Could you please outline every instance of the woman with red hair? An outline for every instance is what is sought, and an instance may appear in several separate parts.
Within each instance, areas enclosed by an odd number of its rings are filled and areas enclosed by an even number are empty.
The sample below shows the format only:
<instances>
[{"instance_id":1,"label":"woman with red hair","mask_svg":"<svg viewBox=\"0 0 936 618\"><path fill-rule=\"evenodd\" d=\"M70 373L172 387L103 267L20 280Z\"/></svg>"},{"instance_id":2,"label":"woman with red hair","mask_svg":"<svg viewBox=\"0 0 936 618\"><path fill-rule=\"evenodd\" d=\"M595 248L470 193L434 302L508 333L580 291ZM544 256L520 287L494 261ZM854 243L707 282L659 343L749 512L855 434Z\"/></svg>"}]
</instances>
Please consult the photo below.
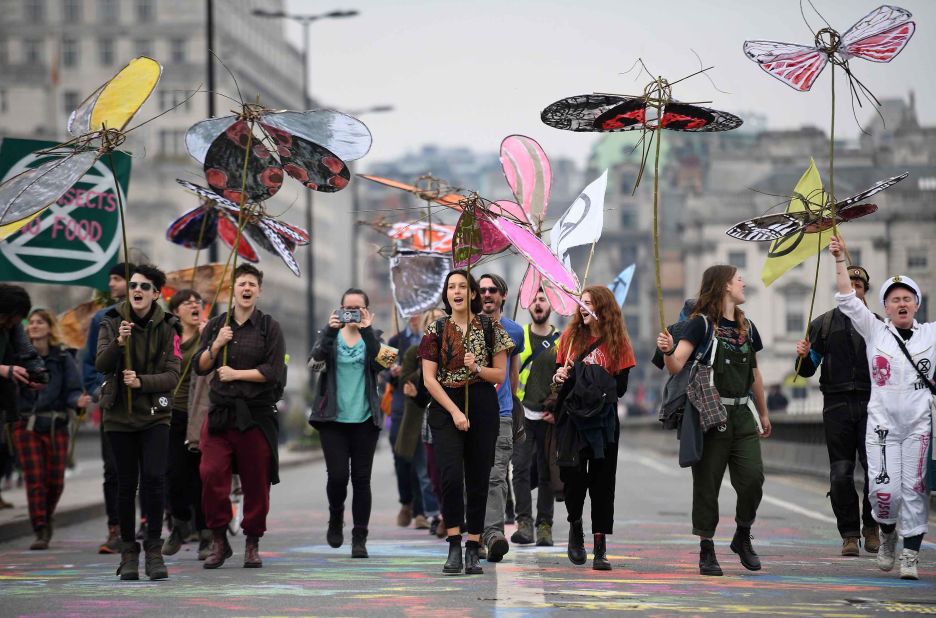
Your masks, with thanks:
<instances>
[{"instance_id":1,"label":"woman with red hair","mask_svg":"<svg viewBox=\"0 0 936 618\"><path fill-rule=\"evenodd\" d=\"M584 564L587 559L584 541L582 517L586 492L590 495L594 549L593 570L611 570L606 551L606 535L613 533L614 498L617 457L620 428L617 412L617 400L626 392L629 371L636 363L620 307L609 289L603 286L588 286L583 292L581 299L584 307L574 315L564 330L557 347L557 370L553 378L554 383L561 386L557 403L556 431L559 454L560 475L565 487L565 500L570 528L567 555L574 564ZM586 392L601 394L596 406L587 404L589 398Z\"/></svg>"}]
</instances>

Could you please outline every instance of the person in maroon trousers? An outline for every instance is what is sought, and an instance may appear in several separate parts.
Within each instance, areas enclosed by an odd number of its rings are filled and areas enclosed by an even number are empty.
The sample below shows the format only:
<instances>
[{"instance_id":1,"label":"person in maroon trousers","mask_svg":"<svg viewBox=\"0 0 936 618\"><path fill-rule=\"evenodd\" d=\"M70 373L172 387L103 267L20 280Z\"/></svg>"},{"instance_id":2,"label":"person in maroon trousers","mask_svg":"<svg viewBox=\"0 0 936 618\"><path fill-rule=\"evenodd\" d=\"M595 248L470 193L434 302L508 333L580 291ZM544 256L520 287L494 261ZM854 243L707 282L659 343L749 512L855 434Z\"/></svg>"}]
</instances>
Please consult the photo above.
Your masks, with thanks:
<instances>
[{"instance_id":1,"label":"person in maroon trousers","mask_svg":"<svg viewBox=\"0 0 936 618\"><path fill-rule=\"evenodd\" d=\"M213 531L212 548L203 566L208 569L219 568L233 553L226 536L227 527L232 517L230 497L232 471L235 466L243 489L244 513L241 525L246 537L244 568L260 568L259 540L266 531L270 485L279 483L277 449L278 422L275 404L281 392L285 375L285 343L279 323L256 308L262 289L263 272L249 264L242 264L235 269L233 313L227 326L225 314L213 318L204 330L201 346L193 361L200 376L216 371L210 385L210 410L202 431L200 445L202 453L200 472L203 484L203 507L207 526Z\"/></svg>"}]
</instances>

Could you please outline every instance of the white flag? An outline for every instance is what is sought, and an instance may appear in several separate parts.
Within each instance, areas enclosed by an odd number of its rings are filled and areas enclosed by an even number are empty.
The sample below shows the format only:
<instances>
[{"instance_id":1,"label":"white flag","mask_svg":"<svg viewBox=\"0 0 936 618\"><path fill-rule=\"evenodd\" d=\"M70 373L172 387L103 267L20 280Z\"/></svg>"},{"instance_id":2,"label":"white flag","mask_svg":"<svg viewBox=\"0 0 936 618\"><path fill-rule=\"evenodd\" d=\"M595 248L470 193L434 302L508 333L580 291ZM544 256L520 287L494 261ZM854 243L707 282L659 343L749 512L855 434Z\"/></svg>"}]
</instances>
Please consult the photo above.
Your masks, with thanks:
<instances>
[{"instance_id":1,"label":"white flag","mask_svg":"<svg viewBox=\"0 0 936 618\"><path fill-rule=\"evenodd\" d=\"M573 247L590 244L598 240L601 234L603 223L604 200L607 183L607 169L603 174L584 189L572 204L553 226L550 234L552 251L565 263L567 267L571 267L568 250Z\"/></svg>"}]
</instances>

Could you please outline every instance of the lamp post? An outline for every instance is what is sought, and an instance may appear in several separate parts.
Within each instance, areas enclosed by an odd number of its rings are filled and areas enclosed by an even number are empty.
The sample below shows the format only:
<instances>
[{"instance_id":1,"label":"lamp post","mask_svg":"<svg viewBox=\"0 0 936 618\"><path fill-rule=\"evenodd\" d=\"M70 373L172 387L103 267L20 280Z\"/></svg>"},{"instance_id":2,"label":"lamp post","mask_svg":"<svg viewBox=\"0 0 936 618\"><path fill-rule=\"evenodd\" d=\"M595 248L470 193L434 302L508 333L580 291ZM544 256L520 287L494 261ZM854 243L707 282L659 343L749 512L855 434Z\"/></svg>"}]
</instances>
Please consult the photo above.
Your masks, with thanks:
<instances>
[{"instance_id":1,"label":"lamp post","mask_svg":"<svg viewBox=\"0 0 936 618\"><path fill-rule=\"evenodd\" d=\"M268 11L261 9L254 9L251 15L264 18L289 19L302 26L302 86L303 107L307 110L311 108L312 104L309 92L309 66L310 46L309 27L312 22L323 19L352 17L359 14L357 10L341 11L335 11L319 14L295 14L282 11ZM313 206L312 191L306 191L305 226L309 234L310 241L306 251L306 291L307 313L307 336L308 350L314 345L316 326L314 286L313 282L315 269L314 250Z\"/></svg>"}]
</instances>

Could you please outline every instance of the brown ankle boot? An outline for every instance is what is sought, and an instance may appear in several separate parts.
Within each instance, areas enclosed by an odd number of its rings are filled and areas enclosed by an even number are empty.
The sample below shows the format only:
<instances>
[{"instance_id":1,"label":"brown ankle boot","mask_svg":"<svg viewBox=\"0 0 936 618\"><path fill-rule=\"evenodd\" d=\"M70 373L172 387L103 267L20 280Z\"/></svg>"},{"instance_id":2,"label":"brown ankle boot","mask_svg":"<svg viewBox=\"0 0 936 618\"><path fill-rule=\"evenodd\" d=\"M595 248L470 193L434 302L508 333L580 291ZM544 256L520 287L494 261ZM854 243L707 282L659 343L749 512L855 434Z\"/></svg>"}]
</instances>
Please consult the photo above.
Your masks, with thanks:
<instances>
[{"instance_id":1,"label":"brown ankle boot","mask_svg":"<svg viewBox=\"0 0 936 618\"><path fill-rule=\"evenodd\" d=\"M226 528L213 530L213 536L211 549L202 567L208 569L216 569L223 565L226 559L232 556L233 552L226 535Z\"/></svg>"},{"instance_id":2,"label":"brown ankle boot","mask_svg":"<svg viewBox=\"0 0 936 618\"><path fill-rule=\"evenodd\" d=\"M98 554L113 554L121 551L120 529L118 524L108 524L108 534L106 540L99 547Z\"/></svg>"},{"instance_id":3,"label":"brown ankle boot","mask_svg":"<svg viewBox=\"0 0 936 618\"><path fill-rule=\"evenodd\" d=\"M36 538L30 546L29 550L44 550L48 549L51 536L51 532L48 526L43 526L35 530Z\"/></svg>"},{"instance_id":4,"label":"brown ankle boot","mask_svg":"<svg viewBox=\"0 0 936 618\"><path fill-rule=\"evenodd\" d=\"M139 566L140 544L134 541L132 542L121 542L121 561L116 573L123 580L139 580Z\"/></svg>"},{"instance_id":5,"label":"brown ankle boot","mask_svg":"<svg viewBox=\"0 0 936 618\"><path fill-rule=\"evenodd\" d=\"M878 552L881 543L878 528L875 524L875 526L867 526L862 529L862 535L864 538L864 544L866 552L875 554Z\"/></svg>"},{"instance_id":6,"label":"brown ankle boot","mask_svg":"<svg viewBox=\"0 0 936 618\"><path fill-rule=\"evenodd\" d=\"M144 541L145 559L145 572L150 580L156 580L168 578L168 571L164 561L162 551L163 539L152 539Z\"/></svg>"},{"instance_id":7,"label":"brown ankle boot","mask_svg":"<svg viewBox=\"0 0 936 618\"><path fill-rule=\"evenodd\" d=\"M251 536L247 536L245 545L244 568L262 568L262 560L259 553L259 537Z\"/></svg>"}]
</instances>

